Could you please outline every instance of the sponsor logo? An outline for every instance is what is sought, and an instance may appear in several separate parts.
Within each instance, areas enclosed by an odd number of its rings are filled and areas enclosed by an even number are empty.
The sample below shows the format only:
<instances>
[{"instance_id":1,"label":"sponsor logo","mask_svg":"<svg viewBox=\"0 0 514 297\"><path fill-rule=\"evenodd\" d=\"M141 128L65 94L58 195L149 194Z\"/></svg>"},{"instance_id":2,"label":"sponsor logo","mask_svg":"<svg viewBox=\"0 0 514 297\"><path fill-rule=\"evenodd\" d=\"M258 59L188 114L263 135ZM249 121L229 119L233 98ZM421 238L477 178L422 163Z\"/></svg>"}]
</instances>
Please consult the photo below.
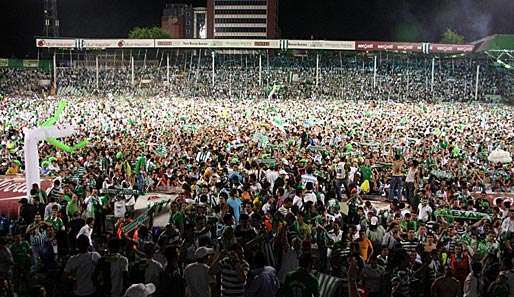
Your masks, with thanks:
<instances>
[{"instance_id":1,"label":"sponsor logo","mask_svg":"<svg viewBox=\"0 0 514 297\"><path fill-rule=\"evenodd\" d=\"M27 193L27 190L24 176L18 175L20 176L0 176L0 214L6 214L14 217L18 215L18 211L19 205L18 203L19 199L26 197ZM51 186L51 180L43 178L41 181L41 189L45 190Z\"/></svg>"},{"instance_id":2,"label":"sponsor logo","mask_svg":"<svg viewBox=\"0 0 514 297\"><path fill-rule=\"evenodd\" d=\"M119 48L124 47L125 43L124 40L120 40L117 45L119 46L117 47L121 47Z\"/></svg>"},{"instance_id":3,"label":"sponsor logo","mask_svg":"<svg viewBox=\"0 0 514 297\"><path fill-rule=\"evenodd\" d=\"M160 46L171 46L173 45L173 41L169 41L168 40L164 41L157 41L157 45Z\"/></svg>"},{"instance_id":4,"label":"sponsor logo","mask_svg":"<svg viewBox=\"0 0 514 297\"><path fill-rule=\"evenodd\" d=\"M358 43L357 46L358 49L372 49L374 48L374 44L372 43Z\"/></svg>"},{"instance_id":5,"label":"sponsor logo","mask_svg":"<svg viewBox=\"0 0 514 297\"><path fill-rule=\"evenodd\" d=\"M41 39L39 41L38 39L37 45L38 47L42 47L46 44L45 40Z\"/></svg>"},{"instance_id":6,"label":"sponsor logo","mask_svg":"<svg viewBox=\"0 0 514 297\"><path fill-rule=\"evenodd\" d=\"M254 46L260 46L265 47L263 46L268 46L271 44L268 42L256 41L255 43L254 41Z\"/></svg>"}]
</instances>

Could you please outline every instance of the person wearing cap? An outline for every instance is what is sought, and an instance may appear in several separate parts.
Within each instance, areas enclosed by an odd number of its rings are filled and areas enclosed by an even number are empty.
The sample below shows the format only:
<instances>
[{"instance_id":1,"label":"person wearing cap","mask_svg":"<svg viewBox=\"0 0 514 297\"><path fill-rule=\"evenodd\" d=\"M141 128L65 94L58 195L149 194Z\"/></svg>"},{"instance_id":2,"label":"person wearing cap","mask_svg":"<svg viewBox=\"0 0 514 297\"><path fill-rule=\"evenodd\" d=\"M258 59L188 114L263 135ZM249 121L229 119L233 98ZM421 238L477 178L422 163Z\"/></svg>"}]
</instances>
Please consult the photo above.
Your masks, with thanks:
<instances>
[{"instance_id":1,"label":"person wearing cap","mask_svg":"<svg viewBox=\"0 0 514 297\"><path fill-rule=\"evenodd\" d=\"M154 284L150 283L144 284L140 283L138 284L134 284L129 287L126 291L123 297L146 297L150 296L156 292L156 288Z\"/></svg>"},{"instance_id":2,"label":"person wearing cap","mask_svg":"<svg viewBox=\"0 0 514 297\"><path fill-rule=\"evenodd\" d=\"M374 216L370 219L370 224L368 229L366 230L367 236L369 239L373 244L374 249L378 251L381 246L386 231L382 225L378 224L380 222L379 221L378 217Z\"/></svg>"},{"instance_id":3,"label":"person wearing cap","mask_svg":"<svg viewBox=\"0 0 514 297\"><path fill-rule=\"evenodd\" d=\"M214 254L214 250L211 248L203 247L199 247L195 252L195 262L192 263L186 266L184 270L184 278L186 286L186 295L193 297L210 297L210 284L209 271L210 267L208 265L210 256Z\"/></svg>"}]
</instances>

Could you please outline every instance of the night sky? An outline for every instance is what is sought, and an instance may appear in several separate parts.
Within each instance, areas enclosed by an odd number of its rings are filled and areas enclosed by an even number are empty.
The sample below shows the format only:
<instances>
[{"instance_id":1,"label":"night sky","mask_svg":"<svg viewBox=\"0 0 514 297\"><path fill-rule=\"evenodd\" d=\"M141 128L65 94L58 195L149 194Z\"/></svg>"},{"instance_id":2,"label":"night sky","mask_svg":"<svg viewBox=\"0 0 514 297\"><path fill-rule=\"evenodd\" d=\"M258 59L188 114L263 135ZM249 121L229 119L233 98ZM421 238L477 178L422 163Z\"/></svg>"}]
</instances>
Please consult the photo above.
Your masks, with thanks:
<instances>
[{"instance_id":1,"label":"night sky","mask_svg":"<svg viewBox=\"0 0 514 297\"><path fill-rule=\"evenodd\" d=\"M514 33L514 0L324 0L279 0L279 24L283 38L357 40L427 41L431 42L438 41L440 34L449 27L464 35L467 41L473 41L487 35L497 33ZM196 6L205 6L205 0L174 1L170 0L58 0L62 37L86 37L117 38L126 37L131 27L160 25L161 13L165 3L192 3ZM0 58L17 57L36 57L34 37L43 33L43 17L42 0L0 0L1 19Z\"/></svg>"}]
</instances>

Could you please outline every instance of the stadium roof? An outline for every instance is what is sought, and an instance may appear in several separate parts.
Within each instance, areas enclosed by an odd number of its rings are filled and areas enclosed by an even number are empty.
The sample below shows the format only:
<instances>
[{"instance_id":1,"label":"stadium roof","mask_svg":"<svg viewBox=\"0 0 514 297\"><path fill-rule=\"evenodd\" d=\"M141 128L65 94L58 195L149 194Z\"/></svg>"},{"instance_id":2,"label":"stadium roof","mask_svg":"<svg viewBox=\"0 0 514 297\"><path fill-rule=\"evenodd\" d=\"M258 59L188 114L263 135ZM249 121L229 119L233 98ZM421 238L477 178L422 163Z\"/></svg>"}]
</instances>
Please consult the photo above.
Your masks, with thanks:
<instances>
[{"instance_id":1,"label":"stadium roof","mask_svg":"<svg viewBox=\"0 0 514 297\"><path fill-rule=\"evenodd\" d=\"M485 37L472 43L475 45L475 52L496 51L505 51L514 52L514 35L510 34L497 34Z\"/></svg>"}]
</instances>

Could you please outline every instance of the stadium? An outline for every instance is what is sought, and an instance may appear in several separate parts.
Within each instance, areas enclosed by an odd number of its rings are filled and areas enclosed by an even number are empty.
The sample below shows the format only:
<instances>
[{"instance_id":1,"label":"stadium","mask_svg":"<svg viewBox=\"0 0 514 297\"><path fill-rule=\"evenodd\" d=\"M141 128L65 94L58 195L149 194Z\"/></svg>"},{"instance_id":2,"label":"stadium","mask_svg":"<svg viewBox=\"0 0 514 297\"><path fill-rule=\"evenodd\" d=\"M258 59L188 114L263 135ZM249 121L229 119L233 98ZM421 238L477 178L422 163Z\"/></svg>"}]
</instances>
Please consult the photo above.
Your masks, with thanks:
<instances>
[{"instance_id":1,"label":"stadium","mask_svg":"<svg viewBox=\"0 0 514 297\"><path fill-rule=\"evenodd\" d=\"M0 127L2 132L0 179L0 296L323 296L463 296L511 296L514 292L513 251L514 213L514 35L496 34L468 44L409 42L272 39L152 39L34 38L38 59L0 59Z\"/></svg>"}]
</instances>

